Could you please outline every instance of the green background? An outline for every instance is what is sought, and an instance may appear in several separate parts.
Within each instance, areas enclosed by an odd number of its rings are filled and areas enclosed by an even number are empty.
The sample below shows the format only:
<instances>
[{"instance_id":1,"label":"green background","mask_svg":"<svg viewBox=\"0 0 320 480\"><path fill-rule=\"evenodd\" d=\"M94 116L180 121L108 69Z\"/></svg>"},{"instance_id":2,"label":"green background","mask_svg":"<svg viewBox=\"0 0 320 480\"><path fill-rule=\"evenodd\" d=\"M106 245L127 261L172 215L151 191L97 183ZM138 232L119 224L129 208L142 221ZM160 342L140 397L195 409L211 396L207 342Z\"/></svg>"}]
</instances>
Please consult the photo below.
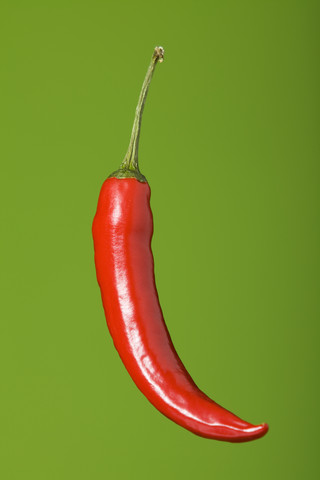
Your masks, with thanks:
<instances>
[{"instance_id":1,"label":"green background","mask_svg":"<svg viewBox=\"0 0 320 480\"><path fill-rule=\"evenodd\" d=\"M0 100L1 290L0 477L6 479L283 479L318 478L319 434L318 396L319 302L319 2L315 1L102 1L94 0L0 1ZM107 331L94 269L91 225L102 181L121 163L128 144L137 98L155 44L165 47L166 61L157 67L145 107L140 146L140 168L151 184L155 229L153 244L158 289L167 324L178 352L199 387L224 406L252 423L268 422L271 430L262 440L237 445L202 439L175 425L156 411L136 388L121 363Z\"/></svg>"}]
</instances>

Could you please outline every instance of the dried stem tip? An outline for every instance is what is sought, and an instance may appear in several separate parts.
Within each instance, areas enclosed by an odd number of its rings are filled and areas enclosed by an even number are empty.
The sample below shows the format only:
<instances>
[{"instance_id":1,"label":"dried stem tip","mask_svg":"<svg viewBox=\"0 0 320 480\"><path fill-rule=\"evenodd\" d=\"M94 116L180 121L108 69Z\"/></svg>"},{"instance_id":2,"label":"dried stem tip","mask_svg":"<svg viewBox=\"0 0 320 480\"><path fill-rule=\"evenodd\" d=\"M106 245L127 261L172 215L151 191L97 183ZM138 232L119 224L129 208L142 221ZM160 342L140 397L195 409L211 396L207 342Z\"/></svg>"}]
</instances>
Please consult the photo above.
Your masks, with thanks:
<instances>
[{"instance_id":1,"label":"dried stem tip","mask_svg":"<svg viewBox=\"0 0 320 480\"><path fill-rule=\"evenodd\" d=\"M163 47L159 46L160 47L155 47L154 53L153 56L155 59L161 63L163 62L164 56L164 51Z\"/></svg>"}]
</instances>

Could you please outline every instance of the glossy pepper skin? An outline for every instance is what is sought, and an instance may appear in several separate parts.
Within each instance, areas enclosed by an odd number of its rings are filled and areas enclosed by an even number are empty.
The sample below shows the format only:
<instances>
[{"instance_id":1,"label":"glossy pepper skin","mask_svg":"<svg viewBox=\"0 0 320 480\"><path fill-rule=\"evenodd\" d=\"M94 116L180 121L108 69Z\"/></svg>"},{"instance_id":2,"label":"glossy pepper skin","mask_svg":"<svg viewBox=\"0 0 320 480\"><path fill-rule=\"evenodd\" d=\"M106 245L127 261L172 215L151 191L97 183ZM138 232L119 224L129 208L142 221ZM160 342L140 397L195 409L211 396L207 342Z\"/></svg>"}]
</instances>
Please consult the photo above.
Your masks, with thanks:
<instances>
[{"instance_id":1,"label":"glossy pepper skin","mask_svg":"<svg viewBox=\"0 0 320 480\"><path fill-rule=\"evenodd\" d=\"M145 178L140 172L138 166L138 149L141 120L144 104L155 65L163 59L163 47L156 47L140 95L130 142L126 156L119 169L104 182L99 197L97 210L93 223L93 235L97 278L100 287L107 324L117 350L128 372L139 389L154 406L167 417L188 430L202 437L232 442L242 442L256 439L263 436L268 430L268 424L253 425L244 421L216 403L202 392L196 385L182 363L175 349L164 321L155 284L153 255L151 248L151 242L153 231L153 221L150 205L150 188Z\"/></svg>"},{"instance_id":2,"label":"glossy pepper skin","mask_svg":"<svg viewBox=\"0 0 320 480\"><path fill-rule=\"evenodd\" d=\"M153 221L150 206L150 190L149 185L134 178L109 178L103 183L93 224L93 232L97 278L100 286L107 323L116 348L128 372L139 389L160 412L178 424L196 434L208 438L233 442L241 442L255 439L264 435L268 428L266 424L255 426L242 420L216 403L199 390L183 365L174 347L164 321L155 285L153 256L151 249L151 240L153 232Z\"/></svg>"}]
</instances>

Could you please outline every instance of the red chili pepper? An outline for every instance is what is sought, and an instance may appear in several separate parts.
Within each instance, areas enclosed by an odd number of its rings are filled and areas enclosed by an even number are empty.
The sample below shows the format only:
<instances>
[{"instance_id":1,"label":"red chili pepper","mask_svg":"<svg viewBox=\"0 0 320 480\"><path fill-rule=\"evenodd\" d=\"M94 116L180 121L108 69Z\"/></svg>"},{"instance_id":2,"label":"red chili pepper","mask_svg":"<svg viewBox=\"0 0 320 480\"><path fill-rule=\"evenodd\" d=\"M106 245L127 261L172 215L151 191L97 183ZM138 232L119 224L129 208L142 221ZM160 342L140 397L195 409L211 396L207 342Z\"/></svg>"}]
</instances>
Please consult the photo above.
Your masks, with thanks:
<instances>
[{"instance_id":1,"label":"red chili pepper","mask_svg":"<svg viewBox=\"0 0 320 480\"><path fill-rule=\"evenodd\" d=\"M153 232L153 221L150 206L150 188L145 178L140 172L138 166L138 148L142 111L155 65L163 60L163 48L156 47L142 89L138 104L129 148L125 158L118 171L115 172L103 183L93 224L93 233L97 278L100 286L107 323L116 348L127 370L139 389L160 412L178 424L196 434L208 438L233 442L244 442L262 437L268 430L267 423L256 426L244 421L216 403L202 392L196 385L182 363L175 349L164 321L155 284L153 255L151 249L151 240Z\"/></svg>"}]
</instances>

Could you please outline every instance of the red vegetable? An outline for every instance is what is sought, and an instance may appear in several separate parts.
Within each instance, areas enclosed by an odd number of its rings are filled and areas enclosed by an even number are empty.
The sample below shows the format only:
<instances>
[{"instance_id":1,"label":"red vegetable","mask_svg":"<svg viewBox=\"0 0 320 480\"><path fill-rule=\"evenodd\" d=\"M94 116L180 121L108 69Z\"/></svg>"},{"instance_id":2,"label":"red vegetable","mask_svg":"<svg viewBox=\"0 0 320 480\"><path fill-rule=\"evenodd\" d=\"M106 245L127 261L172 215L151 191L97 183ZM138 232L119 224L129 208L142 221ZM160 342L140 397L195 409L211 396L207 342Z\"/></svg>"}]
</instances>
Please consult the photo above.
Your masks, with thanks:
<instances>
[{"instance_id":1,"label":"red vegetable","mask_svg":"<svg viewBox=\"0 0 320 480\"><path fill-rule=\"evenodd\" d=\"M100 286L107 323L116 348L127 370L139 389L160 412L178 424L196 434L204 437L233 442L249 441L263 436L268 430L267 423L255 426L242 420L213 401L198 388L186 370L175 350L163 318L155 284L153 255L151 249L151 241L153 230L153 223L150 205L150 189L146 180L139 171L137 155L142 111L150 82L156 63L163 60L163 48L156 47L141 92L135 118L129 149L120 169L112 174L103 184L93 225L93 232L97 278Z\"/></svg>"}]
</instances>

